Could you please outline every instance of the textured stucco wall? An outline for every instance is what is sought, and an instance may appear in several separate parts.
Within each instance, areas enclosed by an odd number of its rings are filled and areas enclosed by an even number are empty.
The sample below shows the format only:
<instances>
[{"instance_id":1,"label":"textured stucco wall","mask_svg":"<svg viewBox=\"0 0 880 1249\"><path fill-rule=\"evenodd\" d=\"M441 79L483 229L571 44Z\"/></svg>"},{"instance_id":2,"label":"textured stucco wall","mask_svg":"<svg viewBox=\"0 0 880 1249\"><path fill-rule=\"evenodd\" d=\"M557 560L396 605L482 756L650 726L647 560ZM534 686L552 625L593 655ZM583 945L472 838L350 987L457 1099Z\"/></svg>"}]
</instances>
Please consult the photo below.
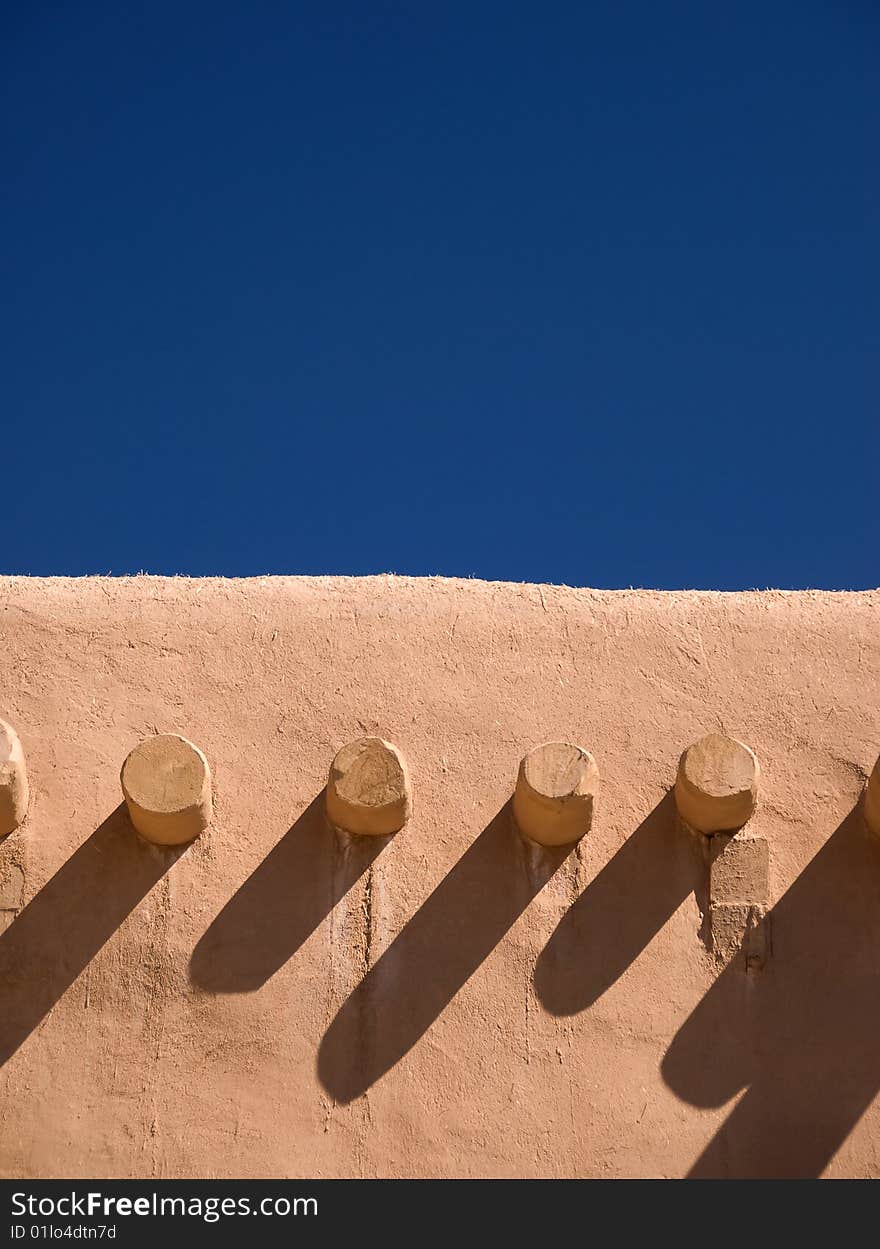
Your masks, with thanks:
<instances>
[{"instance_id":1,"label":"textured stucco wall","mask_svg":"<svg viewBox=\"0 0 880 1249\"><path fill-rule=\"evenodd\" d=\"M0 844L0 1063L0 1172L7 1176L602 1176L712 1174L880 1175L880 843L865 832L857 802L880 745L880 593L612 593L523 585L403 578L0 580L0 713L20 731L33 790L27 823ZM763 777L754 829L770 840L772 955L762 972L719 966L700 938L707 869L667 797L682 748L718 727L745 740L759 753ZM181 853L139 843L120 810L119 765L141 736L179 730L203 748L214 770L215 819L209 832ZM567 856L527 849L510 831L506 808L520 758L530 745L561 736L594 752L604 781L593 832ZM344 741L370 732L391 738L409 760L415 809L407 829L389 842L343 842L323 826L320 796L331 757Z\"/></svg>"}]
</instances>

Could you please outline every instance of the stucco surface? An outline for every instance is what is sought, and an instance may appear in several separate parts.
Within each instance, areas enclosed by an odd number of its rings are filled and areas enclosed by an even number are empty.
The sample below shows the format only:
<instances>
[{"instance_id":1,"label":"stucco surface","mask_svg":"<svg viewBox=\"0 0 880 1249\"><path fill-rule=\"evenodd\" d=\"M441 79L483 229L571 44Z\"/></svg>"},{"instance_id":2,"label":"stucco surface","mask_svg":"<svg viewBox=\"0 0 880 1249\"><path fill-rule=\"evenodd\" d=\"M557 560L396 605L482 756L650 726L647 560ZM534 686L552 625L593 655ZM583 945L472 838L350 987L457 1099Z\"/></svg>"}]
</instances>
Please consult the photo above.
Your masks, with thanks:
<instances>
[{"instance_id":1,"label":"stucco surface","mask_svg":"<svg viewBox=\"0 0 880 1249\"><path fill-rule=\"evenodd\" d=\"M0 1172L7 1176L676 1176L692 1174L880 1175L880 839L868 835L857 804L880 745L880 593L618 593L442 579L258 578L238 581L141 578L83 580L0 578L0 712L20 733L32 792L27 822L0 844ZM762 971L720 965L701 939L708 873L696 839L679 826L669 793L683 748L716 729L749 743L761 762L758 807L748 829L769 841L772 952ZM213 774L214 822L194 844L165 850L138 840L121 805L120 765L141 737L179 732L204 750ZM527 848L510 829L509 804L520 760L531 746L554 738L578 743L594 755L602 776L591 832L575 850ZM403 752L412 786L412 818L396 838L344 838L325 827L322 793L331 759L347 740L381 735Z\"/></svg>"}]
</instances>

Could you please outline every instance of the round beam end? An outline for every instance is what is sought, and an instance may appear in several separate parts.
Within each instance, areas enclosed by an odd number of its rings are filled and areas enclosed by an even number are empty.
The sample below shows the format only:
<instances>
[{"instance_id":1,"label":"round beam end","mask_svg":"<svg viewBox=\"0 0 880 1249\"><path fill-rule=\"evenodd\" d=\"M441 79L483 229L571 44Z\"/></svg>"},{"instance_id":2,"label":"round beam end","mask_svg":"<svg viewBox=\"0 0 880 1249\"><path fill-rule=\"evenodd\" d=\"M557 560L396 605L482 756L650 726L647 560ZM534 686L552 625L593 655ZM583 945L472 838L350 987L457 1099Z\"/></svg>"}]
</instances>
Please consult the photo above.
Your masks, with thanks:
<instances>
[{"instance_id":1,"label":"round beam end","mask_svg":"<svg viewBox=\"0 0 880 1249\"><path fill-rule=\"evenodd\" d=\"M513 816L519 831L530 840L544 846L559 846L575 842L586 834L591 826L595 801L599 786L599 771L593 756L581 747L569 743L549 742L534 748L521 760L513 800Z\"/></svg>"},{"instance_id":2,"label":"round beam end","mask_svg":"<svg viewBox=\"0 0 880 1249\"><path fill-rule=\"evenodd\" d=\"M9 725L0 719L0 838L5 837L21 825L26 815L29 801L29 788L23 750L17 732Z\"/></svg>"},{"instance_id":3,"label":"round beam end","mask_svg":"<svg viewBox=\"0 0 880 1249\"><path fill-rule=\"evenodd\" d=\"M760 770L757 758L750 748L736 739L722 734L709 734L687 748L680 758L674 793L679 813L685 824L695 831L707 835L723 832L735 832L747 823L755 809Z\"/></svg>"},{"instance_id":4,"label":"round beam end","mask_svg":"<svg viewBox=\"0 0 880 1249\"><path fill-rule=\"evenodd\" d=\"M411 792L406 765L399 751L393 744L376 737L365 737L347 744L336 755L331 765L326 792L326 811L331 824L347 833L363 836L387 836L402 830L411 813Z\"/></svg>"},{"instance_id":5,"label":"round beam end","mask_svg":"<svg viewBox=\"0 0 880 1249\"><path fill-rule=\"evenodd\" d=\"M164 734L142 740L126 758L121 771L121 785L132 823L141 837L157 845L167 846L183 844L197 838L209 824L213 811L210 767L202 751L187 739L175 734Z\"/></svg>"}]
</instances>

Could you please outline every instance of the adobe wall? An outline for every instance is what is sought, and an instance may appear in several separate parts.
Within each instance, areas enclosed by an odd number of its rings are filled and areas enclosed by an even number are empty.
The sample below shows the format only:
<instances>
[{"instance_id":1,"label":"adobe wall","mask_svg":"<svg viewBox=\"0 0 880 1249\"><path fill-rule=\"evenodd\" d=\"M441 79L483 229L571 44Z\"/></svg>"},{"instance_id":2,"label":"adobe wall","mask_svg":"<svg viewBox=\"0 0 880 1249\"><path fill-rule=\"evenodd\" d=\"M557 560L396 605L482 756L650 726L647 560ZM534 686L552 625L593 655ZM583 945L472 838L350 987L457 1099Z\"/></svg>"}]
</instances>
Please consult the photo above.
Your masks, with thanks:
<instances>
[{"instance_id":1,"label":"adobe wall","mask_svg":"<svg viewBox=\"0 0 880 1249\"><path fill-rule=\"evenodd\" d=\"M880 840L867 834L858 801L880 746L880 594L610 592L438 579L261 578L237 581L142 578L80 580L0 578L0 714L20 732L32 790L27 821L0 844L0 1173L6 1176L680 1176L691 1173L880 1176ZM766 959L720 958L706 947L707 869L698 840L680 825L669 793L683 747L713 728L736 735L755 749L763 772L752 832L769 842L770 902ZM120 804L119 766L141 737L177 730L202 747L213 769L214 823L183 850L160 850L137 839ZM528 848L511 829L508 805L520 758L530 746L558 737L593 751L603 781L592 832L569 853ZM413 818L396 838L347 839L325 827L322 794L331 758L343 743L368 733L390 738L406 756L413 784Z\"/></svg>"}]
</instances>

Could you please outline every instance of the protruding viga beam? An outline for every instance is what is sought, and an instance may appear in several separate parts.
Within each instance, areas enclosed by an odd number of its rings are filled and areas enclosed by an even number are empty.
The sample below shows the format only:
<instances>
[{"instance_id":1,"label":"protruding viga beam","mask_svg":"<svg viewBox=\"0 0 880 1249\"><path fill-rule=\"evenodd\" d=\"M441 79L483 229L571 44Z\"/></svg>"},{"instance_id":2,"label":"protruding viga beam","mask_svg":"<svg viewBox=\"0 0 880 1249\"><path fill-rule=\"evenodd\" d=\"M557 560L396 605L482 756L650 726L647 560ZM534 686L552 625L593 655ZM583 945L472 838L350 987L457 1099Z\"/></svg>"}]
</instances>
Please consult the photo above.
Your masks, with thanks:
<instances>
[{"instance_id":1,"label":"protruding viga beam","mask_svg":"<svg viewBox=\"0 0 880 1249\"><path fill-rule=\"evenodd\" d=\"M387 836L400 831L410 817L412 805L411 792L406 763L397 748L381 738L365 737L345 745L336 755L330 768L326 793L326 812L332 825L350 834L372 836Z\"/></svg>"},{"instance_id":2,"label":"protruding viga beam","mask_svg":"<svg viewBox=\"0 0 880 1249\"><path fill-rule=\"evenodd\" d=\"M880 756L878 758L867 782L864 797L864 814L868 827L875 835L880 836Z\"/></svg>"},{"instance_id":3,"label":"protruding viga beam","mask_svg":"<svg viewBox=\"0 0 880 1249\"><path fill-rule=\"evenodd\" d=\"M188 842L199 836L209 824L213 813L211 775L208 763L203 753L186 739L173 733L144 739L127 757L121 771L121 784L132 823L142 838L155 844L169 846Z\"/></svg>"},{"instance_id":4,"label":"protruding viga beam","mask_svg":"<svg viewBox=\"0 0 880 1249\"><path fill-rule=\"evenodd\" d=\"M513 814L515 823L522 834L532 841L545 846L559 846L577 841L590 830L600 777L597 765L591 754L577 745L552 741L532 749L521 761L513 799Z\"/></svg>"},{"instance_id":5,"label":"protruding viga beam","mask_svg":"<svg viewBox=\"0 0 880 1249\"><path fill-rule=\"evenodd\" d=\"M29 800L29 788L23 750L16 731L4 721L0 720L0 837L5 837L21 825L27 812Z\"/></svg>"},{"instance_id":6,"label":"protruding viga beam","mask_svg":"<svg viewBox=\"0 0 880 1249\"><path fill-rule=\"evenodd\" d=\"M760 771L757 758L750 748L734 738L719 734L709 734L687 748L680 759L674 792L679 814L686 825L696 832L709 835L721 832L735 832L746 824L754 812Z\"/></svg>"}]
</instances>

